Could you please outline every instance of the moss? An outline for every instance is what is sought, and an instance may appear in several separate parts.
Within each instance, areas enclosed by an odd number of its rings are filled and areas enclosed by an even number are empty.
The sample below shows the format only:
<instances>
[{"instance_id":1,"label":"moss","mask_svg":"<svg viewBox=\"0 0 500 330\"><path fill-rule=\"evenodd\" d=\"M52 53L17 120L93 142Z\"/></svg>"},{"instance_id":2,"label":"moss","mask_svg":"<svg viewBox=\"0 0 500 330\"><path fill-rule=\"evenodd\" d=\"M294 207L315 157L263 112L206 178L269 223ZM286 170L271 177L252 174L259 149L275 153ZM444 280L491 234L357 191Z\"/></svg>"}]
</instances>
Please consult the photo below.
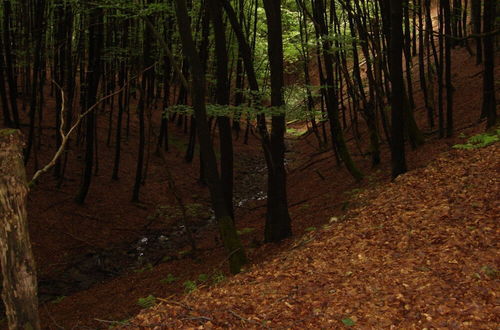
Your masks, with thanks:
<instances>
[{"instance_id":1,"label":"moss","mask_svg":"<svg viewBox=\"0 0 500 330\"><path fill-rule=\"evenodd\" d=\"M16 129L0 129L0 136L6 136L12 134L19 131Z\"/></svg>"}]
</instances>

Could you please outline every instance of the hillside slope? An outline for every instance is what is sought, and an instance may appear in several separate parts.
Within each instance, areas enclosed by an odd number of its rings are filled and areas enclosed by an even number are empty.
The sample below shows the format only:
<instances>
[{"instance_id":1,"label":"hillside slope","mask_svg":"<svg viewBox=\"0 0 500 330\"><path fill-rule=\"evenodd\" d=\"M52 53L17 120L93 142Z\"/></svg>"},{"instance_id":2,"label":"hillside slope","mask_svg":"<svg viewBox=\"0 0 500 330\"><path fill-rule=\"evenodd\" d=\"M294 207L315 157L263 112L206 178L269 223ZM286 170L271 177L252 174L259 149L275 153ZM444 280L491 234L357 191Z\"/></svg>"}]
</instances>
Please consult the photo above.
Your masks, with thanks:
<instances>
[{"instance_id":1,"label":"hillside slope","mask_svg":"<svg viewBox=\"0 0 500 330\"><path fill-rule=\"evenodd\" d=\"M498 143L485 148L473 150L455 150L445 153L425 168L418 169L400 177L393 183L369 190L356 196L363 205L349 212L346 217L340 219L332 217L330 224L297 240L294 247L277 255L273 260L254 266L249 270L213 288L196 290L179 302L159 298L160 303L129 321L125 328L152 327L185 328L189 327L210 328L226 327L249 328L340 328L347 325L363 328L456 328L493 329L500 323L498 270L500 265L498 216L500 212L500 187L498 159L500 148Z\"/></svg>"}]
</instances>

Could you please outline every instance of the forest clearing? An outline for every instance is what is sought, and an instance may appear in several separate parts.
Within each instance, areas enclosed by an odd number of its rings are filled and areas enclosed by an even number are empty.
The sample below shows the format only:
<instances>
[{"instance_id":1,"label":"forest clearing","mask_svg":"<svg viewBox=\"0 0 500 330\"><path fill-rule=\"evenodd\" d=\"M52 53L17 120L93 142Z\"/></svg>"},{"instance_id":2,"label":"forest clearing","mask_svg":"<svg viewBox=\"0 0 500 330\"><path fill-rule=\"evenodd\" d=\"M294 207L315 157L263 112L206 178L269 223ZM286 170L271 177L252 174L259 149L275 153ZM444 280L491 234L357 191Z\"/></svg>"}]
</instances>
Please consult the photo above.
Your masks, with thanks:
<instances>
[{"instance_id":1,"label":"forest clearing","mask_svg":"<svg viewBox=\"0 0 500 330\"><path fill-rule=\"evenodd\" d=\"M0 329L180 329L184 328L399 329L496 329L500 323L499 297L500 131L497 118L498 7L496 1L440 0L203 0L143 1L5 0L0 5L0 241L1 278Z\"/></svg>"}]
</instances>

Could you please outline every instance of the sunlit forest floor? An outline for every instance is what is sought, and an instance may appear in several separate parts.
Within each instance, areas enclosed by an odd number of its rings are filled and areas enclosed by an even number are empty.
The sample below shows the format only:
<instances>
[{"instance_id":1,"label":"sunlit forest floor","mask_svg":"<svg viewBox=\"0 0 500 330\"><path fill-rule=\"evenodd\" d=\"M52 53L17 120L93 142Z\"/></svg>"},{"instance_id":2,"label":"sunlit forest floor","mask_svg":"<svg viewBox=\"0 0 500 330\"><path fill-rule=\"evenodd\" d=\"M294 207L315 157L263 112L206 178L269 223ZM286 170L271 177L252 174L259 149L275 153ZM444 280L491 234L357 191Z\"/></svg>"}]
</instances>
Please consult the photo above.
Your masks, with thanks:
<instances>
[{"instance_id":1,"label":"sunlit forest floor","mask_svg":"<svg viewBox=\"0 0 500 330\"><path fill-rule=\"evenodd\" d=\"M183 159L187 138L179 128L172 127L171 149L167 154L167 165L190 212L190 224L196 228L197 253L191 254L182 224L177 221L175 202L169 189L163 161L152 150L146 183L141 189L141 204L130 203L135 167L137 127L132 124L129 142L124 145L119 182L111 181L113 147L105 147L106 114L101 114L98 121L100 142L98 170L85 205L77 206L73 201L80 178L81 163L74 157L82 153L75 145L71 148L65 183L60 190L56 188L56 180L47 174L29 196L30 231L39 274L42 323L46 329L103 328L133 317L145 306L138 299L150 296L164 298L151 315L169 314L161 319L173 327L197 325L207 322L219 326L258 327L338 327L350 322L365 326L411 325L486 328L495 323L494 307L498 246L494 239L498 231L494 216L498 214L498 146L474 151L450 151L451 146L484 129L484 123L478 122L481 101L482 69L466 51L461 49L454 52L455 120L454 138L437 139L437 129L428 129L422 98L415 80L416 116L428 142L417 150L408 149L408 165L413 172L390 184L390 157L387 145L383 145L381 166L373 169L364 149L359 151L350 131L346 132L354 159L367 176L363 183L356 183L344 168L336 166L332 151L319 151L313 134L298 136L297 131L305 131L304 123L293 123L287 140L288 194L294 237L278 245L263 244L265 175L259 141L253 135L245 146L242 137L235 141L237 225L252 263L248 271L231 279L226 275L227 261L209 210L209 198L205 187L198 183L199 160L188 164ZM38 161L45 164L55 147L44 143ZM160 320L144 315L134 323L154 323ZM44 141L50 141L53 132L46 129ZM53 99L47 96L47 108L53 108ZM160 113L154 113L155 125ZM195 287L195 292L184 295Z\"/></svg>"}]
</instances>

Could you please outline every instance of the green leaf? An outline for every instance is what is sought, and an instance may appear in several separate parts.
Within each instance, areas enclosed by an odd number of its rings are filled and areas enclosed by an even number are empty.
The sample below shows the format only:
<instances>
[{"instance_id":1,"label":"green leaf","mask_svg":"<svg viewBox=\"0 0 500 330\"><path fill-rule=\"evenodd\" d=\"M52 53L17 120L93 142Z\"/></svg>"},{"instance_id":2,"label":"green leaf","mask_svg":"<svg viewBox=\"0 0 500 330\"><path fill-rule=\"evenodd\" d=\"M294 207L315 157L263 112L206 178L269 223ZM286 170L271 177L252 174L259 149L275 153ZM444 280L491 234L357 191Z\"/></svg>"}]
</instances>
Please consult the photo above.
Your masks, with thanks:
<instances>
[{"instance_id":1,"label":"green leaf","mask_svg":"<svg viewBox=\"0 0 500 330\"><path fill-rule=\"evenodd\" d=\"M54 304L58 304L63 301L66 297L67 296L60 296L55 299L51 301Z\"/></svg>"},{"instance_id":2,"label":"green leaf","mask_svg":"<svg viewBox=\"0 0 500 330\"><path fill-rule=\"evenodd\" d=\"M347 326L353 326L355 325L355 321L354 321L350 318L345 318L341 320L344 325Z\"/></svg>"},{"instance_id":3,"label":"green leaf","mask_svg":"<svg viewBox=\"0 0 500 330\"><path fill-rule=\"evenodd\" d=\"M200 274L198 277L198 281L203 283L204 282L208 281L209 277L207 274Z\"/></svg>"},{"instance_id":4,"label":"green leaf","mask_svg":"<svg viewBox=\"0 0 500 330\"><path fill-rule=\"evenodd\" d=\"M159 281L162 283L166 284L170 284L176 281L177 279L173 274L169 273L166 278L165 278Z\"/></svg>"},{"instance_id":5,"label":"green leaf","mask_svg":"<svg viewBox=\"0 0 500 330\"><path fill-rule=\"evenodd\" d=\"M183 285L186 292L189 293L195 291L197 288L196 282L188 280L189 281L184 282Z\"/></svg>"},{"instance_id":6,"label":"green leaf","mask_svg":"<svg viewBox=\"0 0 500 330\"><path fill-rule=\"evenodd\" d=\"M254 229L256 228L249 228L247 227L240 230L237 230L237 234L239 235L243 235L251 233L256 230Z\"/></svg>"},{"instance_id":7,"label":"green leaf","mask_svg":"<svg viewBox=\"0 0 500 330\"><path fill-rule=\"evenodd\" d=\"M139 298L136 304L143 308L147 308L152 307L155 303L157 298L152 295L150 295L144 298Z\"/></svg>"}]
</instances>

